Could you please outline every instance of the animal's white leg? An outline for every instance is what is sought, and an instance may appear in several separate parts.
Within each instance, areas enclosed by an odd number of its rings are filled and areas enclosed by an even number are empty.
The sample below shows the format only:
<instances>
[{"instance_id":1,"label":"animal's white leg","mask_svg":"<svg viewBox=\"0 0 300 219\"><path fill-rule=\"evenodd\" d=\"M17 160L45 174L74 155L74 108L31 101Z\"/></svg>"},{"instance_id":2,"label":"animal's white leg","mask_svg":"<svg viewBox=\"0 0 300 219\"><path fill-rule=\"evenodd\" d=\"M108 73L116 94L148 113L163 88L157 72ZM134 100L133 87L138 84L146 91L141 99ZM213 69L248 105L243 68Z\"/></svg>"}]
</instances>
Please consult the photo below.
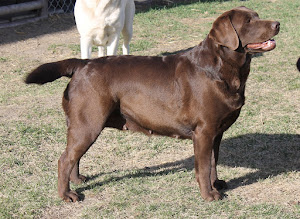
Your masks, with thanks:
<instances>
[{"instance_id":1,"label":"animal's white leg","mask_svg":"<svg viewBox=\"0 0 300 219\"><path fill-rule=\"evenodd\" d=\"M81 57L83 59L89 59L91 57L92 45L92 39L88 37L81 37L80 40Z\"/></svg>"},{"instance_id":2,"label":"animal's white leg","mask_svg":"<svg viewBox=\"0 0 300 219\"><path fill-rule=\"evenodd\" d=\"M124 39L123 48L122 46L123 51L123 55L129 55L130 51L129 44L131 40L133 32L133 20L135 12L135 8L134 1L129 1L125 9L125 21L122 33Z\"/></svg>"},{"instance_id":3,"label":"animal's white leg","mask_svg":"<svg viewBox=\"0 0 300 219\"><path fill-rule=\"evenodd\" d=\"M130 47L129 45L132 35L128 34L128 32L123 30L122 32L123 36L123 45L122 47L123 55L129 55L130 51Z\"/></svg>"},{"instance_id":4,"label":"animal's white leg","mask_svg":"<svg viewBox=\"0 0 300 219\"><path fill-rule=\"evenodd\" d=\"M107 50L107 54L108 56L115 55L117 54L118 46L119 38L119 34L114 34L114 35L110 37L110 39L108 43Z\"/></svg>"},{"instance_id":5,"label":"animal's white leg","mask_svg":"<svg viewBox=\"0 0 300 219\"><path fill-rule=\"evenodd\" d=\"M103 46L98 46L98 57L101 57L105 56L105 47Z\"/></svg>"}]
</instances>

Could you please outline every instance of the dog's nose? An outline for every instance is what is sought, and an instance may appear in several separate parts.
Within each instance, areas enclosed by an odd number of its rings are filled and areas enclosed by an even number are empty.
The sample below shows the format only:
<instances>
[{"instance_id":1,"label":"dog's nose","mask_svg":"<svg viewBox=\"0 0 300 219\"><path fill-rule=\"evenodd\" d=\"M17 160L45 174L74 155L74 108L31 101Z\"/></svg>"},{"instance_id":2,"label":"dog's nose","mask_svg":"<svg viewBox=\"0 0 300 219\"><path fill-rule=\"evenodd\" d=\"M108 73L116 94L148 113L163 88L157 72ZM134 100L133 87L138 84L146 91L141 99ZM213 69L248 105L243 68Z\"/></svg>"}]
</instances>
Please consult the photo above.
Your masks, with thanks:
<instances>
[{"instance_id":1,"label":"dog's nose","mask_svg":"<svg viewBox=\"0 0 300 219\"><path fill-rule=\"evenodd\" d=\"M277 30L279 30L280 26L280 23L276 21L272 23L272 29Z\"/></svg>"}]
</instances>

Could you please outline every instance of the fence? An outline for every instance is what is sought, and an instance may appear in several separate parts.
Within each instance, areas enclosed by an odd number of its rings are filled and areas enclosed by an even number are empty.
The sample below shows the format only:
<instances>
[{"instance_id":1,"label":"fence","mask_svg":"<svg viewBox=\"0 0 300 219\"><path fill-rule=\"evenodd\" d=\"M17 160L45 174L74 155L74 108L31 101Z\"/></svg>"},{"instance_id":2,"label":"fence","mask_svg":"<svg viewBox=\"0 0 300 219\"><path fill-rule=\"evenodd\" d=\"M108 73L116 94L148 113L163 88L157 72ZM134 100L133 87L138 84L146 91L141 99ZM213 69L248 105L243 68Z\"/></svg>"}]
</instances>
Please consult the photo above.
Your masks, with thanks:
<instances>
[{"instance_id":1,"label":"fence","mask_svg":"<svg viewBox=\"0 0 300 219\"><path fill-rule=\"evenodd\" d=\"M16 25L31 21L35 21L48 15L47 0L1 0L0 3L0 27L3 27Z\"/></svg>"},{"instance_id":2,"label":"fence","mask_svg":"<svg viewBox=\"0 0 300 219\"><path fill-rule=\"evenodd\" d=\"M50 14L56 13L73 12L74 7L76 0L48 0L49 4L48 8ZM171 4L171 2L174 2L174 0L135 0L135 3L137 10L141 10L150 7L151 3L157 4L158 3L166 5L166 3ZM188 1L186 0L176 0L179 1Z\"/></svg>"},{"instance_id":3,"label":"fence","mask_svg":"<svg viewBox=\"0 0 300 219\"><path fill-rule=\"evenodd\" d=\"M12 26L16 26L24 23L33 22L39 20L48 16L49 14L73 12L74 6L76 0L0 0L0 28Z\"/></svg>"},{"instance_id":4,"label":"fence","mask_svg":"<svg viewBox=\"0 0 300 219\"><path fill-rule=\"evenodd\" d=\"M50 14L60 13L73 12L76 0L48 0L48 9ZM173 2L169 0L135 0L135 4L137 9L147 8L150 7L152 1L153 2L160 2L161 4L167 2Z\"/></svg>"},{"instance_id":5,"label":"fence","mask_svg":"<svg viewBox=\"0 0 300 219\"><path fill-rule=\"evenodd\" d=\"M74 7L76 0L48 0L48 8L49 14L62 13L68 13L73 12Z\"/></svg>"}]
</instances>

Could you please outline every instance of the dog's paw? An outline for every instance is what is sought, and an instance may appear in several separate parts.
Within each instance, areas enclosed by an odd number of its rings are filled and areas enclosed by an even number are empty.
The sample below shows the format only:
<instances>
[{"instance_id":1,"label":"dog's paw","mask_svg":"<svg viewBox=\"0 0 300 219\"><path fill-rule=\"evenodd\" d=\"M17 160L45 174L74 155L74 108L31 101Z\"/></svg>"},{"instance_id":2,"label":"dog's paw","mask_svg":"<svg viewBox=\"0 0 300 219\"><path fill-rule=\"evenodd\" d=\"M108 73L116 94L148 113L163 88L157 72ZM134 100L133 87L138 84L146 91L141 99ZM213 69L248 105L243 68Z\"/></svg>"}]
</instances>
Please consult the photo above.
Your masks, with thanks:
<instances>
[{"instance_id":1,"label":"dog's paw","mask_svg":"<svg viewBox=\"0 0 300 219\"><path fill-rule=\"evenodd\" d=\"M81 184L85 182L87 178L84 176L80 174L79 175L79 176L75 178L70 178L70 181L73 183L79 185L77 184Z\"/></svg>"},{"instance_id":2,"label":"dog's paw","mask_svg":"<svg viewBox=\"0 0 300 219\"><path fill-rule=\"evenodd\" d=\"M215 188L217 190L227 189L228 188L227 183L223 180L216 180L213 184L213 188Z\"/></svg>"},{"instance_id":3,"label":"dog's paw","mask_svg":"<svg viewBox=\"0 0 300 219\"><path fill-rule=\"evenodd\" d=\"M62 199L66 202L75 202L79 201L79 197L77 193L74 191L71 191L67 192L62 195Z\"/></svg>"},{"instance_id":4,"label":"dog's paw","mask_svg":"<svg viewBox=\"0 0 300 219\"><path fill-rule=\"evenodd\" d=\"M220 200L221 199L221 195L220 194L217 190L213 190L211 191L204 196L203 197L205 201L209 201L209 202L217 200Z\"/></svg>"}]
</instances>

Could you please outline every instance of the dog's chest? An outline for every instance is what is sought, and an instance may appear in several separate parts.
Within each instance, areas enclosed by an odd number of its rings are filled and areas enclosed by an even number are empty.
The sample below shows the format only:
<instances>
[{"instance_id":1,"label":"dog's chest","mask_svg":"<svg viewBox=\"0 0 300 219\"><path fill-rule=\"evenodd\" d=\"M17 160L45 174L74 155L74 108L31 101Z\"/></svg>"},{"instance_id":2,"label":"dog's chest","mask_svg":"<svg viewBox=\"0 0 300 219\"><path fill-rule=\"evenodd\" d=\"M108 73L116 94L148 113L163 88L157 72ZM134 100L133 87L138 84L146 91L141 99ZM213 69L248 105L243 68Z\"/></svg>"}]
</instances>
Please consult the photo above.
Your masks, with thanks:
<instances>
[{"instance_id":1,"label":"dog's chest","mask_svg":"<svg viewBox=\"0 0 300 219\"><path fill-rule=\"evenodd\" d=\"M236 110L230 113L222 120L220 125L219 127L219 131L222 132L226 131L237 119L239 117L240 111L242 109L237 109L239 110Z\"/></svg>"}]
</instances>

